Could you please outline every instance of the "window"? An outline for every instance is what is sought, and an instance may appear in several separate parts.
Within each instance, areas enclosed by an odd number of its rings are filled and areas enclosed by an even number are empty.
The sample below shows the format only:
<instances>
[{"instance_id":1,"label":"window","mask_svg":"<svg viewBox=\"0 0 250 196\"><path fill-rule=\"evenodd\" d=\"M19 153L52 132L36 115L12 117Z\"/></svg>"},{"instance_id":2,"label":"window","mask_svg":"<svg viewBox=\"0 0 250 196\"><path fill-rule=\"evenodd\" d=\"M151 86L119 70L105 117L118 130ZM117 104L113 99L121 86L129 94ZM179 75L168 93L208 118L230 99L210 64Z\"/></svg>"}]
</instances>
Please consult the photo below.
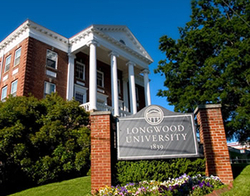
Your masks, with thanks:
<instances>
[{"instance_id":1,"label":"window","mask_svg":"<svg viewBox=\"0 0 250 196\"><path fill-rule=\"evenodd\" d=\"M104 87L104 73L100 71L97 71L97 85L101 87Z\"/></svg>"},{"instance_id":2,"label":"window","mask_svg":"<svg viewBox=\"0 0 250 196\"><path fill-rule=\"evenodd\" d=\"M14 66L18 65L20 63L21 49L22 48L20 48L16 50L15 55Z\"/></svg>"},{"instance_id":3,"label":"window","mask_svg":"<svg viewBox=\"0 0 250 196\"><path fill-rule=\"evenodd\" d=\"M46 63L47 66L52 68L57 69L57 60L58 56L57 58L57 53L54 52L50 50L47 50L47 65Z\"/></svg>"},{"instance_id":4,"label":"window","mask_svg":"<svg viewBox=\"0 0 250 196\"><path fill-rule=\"evenodd\" d=\"M2 88L1 99L1 101L5 101L5 100L7 96L7 86L6 86Z\"/></svg>"},{"instance_id":5,"label":"window","mask_svg":"<svg viewBox=\"0 0 250 196\"><path fill-rule=\"evenodd\" d=\"M11 59L11 55L9 55L6 59L5 65L5 69L4 72L7 72L10 68Z\"/></svg>"},{"instance_id":6,"label":"window","mask_svg":"<svg viewBox=\"0 0 250 196\"><path fill-rule=\"evenodd\" d=\"M75 95L74 93L75 100L79 102L81 104L86 103L87 88L84 87L77 84L75 84L75 89L74 87Z\"/></svg>"},{"instance_id":7,"label":"window","mask_svg":"<svg viewBox=\"0 0 250 196\"><path fill-rule=\"evenodd\" d=\"M118 80L118 93L120 96L121 92L121 83L119 78Z\"/></svg>"},{"instance_id":8,"label":"window","mask_svg":"<svg viewBox=\"0 0 250 196\"><path fill-rule=\"evenodd\" d=\"M17 88L17 86L18 80L16 80L12 82L11 87L11 95L16 96Z\"/></svg>"},{"instance_id":9,"label":"window","mask_svg":"<svg viewBox=\"0 0 250 196\"><path fill-rule=\"evenodd\" d=\"M56 85L52 83L48 82L45 82L44 89L44 97L47 95L52 93L56 91Z\"/></svg>"},{"instance_id":10,"label":"window","mask_svg":"<svg viewBox=\"0 0 250 196\"><path fill-rule=\"evenodd\" d=\"M125 40L120 39L120 42L125 45L126 45L124 41Z\"/></svg>"},{"instance_id":11,"label":"window","mask_svg":"<svg viewBox=\"0 0 250 196\"><path fill-rule=\"evenodd\" d=\"M85 65L79 62L76 62L76 78L78 79L85 80Z\"/></svg>"},{"instance_id":12,"label":"window","mask_svg":"<svg viewBox=\"0 0 250 196\"><path fill-rule=\"evenodd\" d=\"M75 95L75 100L79 102L81 104L83 104L83 100L84 96L82 93L78 92L76 92Z\"/></svg>"}]
</instances>

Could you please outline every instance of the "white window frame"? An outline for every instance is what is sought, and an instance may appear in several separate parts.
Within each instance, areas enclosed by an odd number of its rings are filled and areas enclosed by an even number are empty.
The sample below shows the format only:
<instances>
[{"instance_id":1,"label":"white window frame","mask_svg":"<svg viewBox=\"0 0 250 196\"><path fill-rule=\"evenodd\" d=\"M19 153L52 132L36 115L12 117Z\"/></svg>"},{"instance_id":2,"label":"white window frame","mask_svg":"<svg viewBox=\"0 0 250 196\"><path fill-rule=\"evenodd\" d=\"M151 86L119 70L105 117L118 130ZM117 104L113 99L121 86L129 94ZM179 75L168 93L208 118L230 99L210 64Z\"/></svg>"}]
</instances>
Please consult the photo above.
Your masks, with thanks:
<instances>
[{"instance_id":1,"label":"white window frame","mask_svg":"<svg viewBox=\"0 0 250 196\"><path fill-rule=\"evenodd\" d=\"M44 84L44 97L46 97L46 95L51 94L51 93L56 92L56 85L53 83L52 83L45 81ZM54 90L52 91L51 87L54 86Z\"/></svg>"},{"instance_id":2,"label":"white window frame","mask_svg":"<svg viewBox=\"0 0 250 196\"><path fill-rule=\"evenodd\" d=\"M1 95L1 101L5 101L7 97L7 88L8 90L7 86L6 86L2 88Z\"/></svg>"},{"instance_id":3,"label":"white window frame","mask_svg":"<svg viewBox=\"0 0 250 196\"><path fill-rule=\"evenodd\" d=\"M16 66L20 63L21 51L21 47L19 48L15 51L14 67L15 66Z\"/></svg>"},{"instance_id":4,"label":"white window frame","mask_svg":"<svg viewBox=\"0 0 250 196\"><path fill-rule=\"evenodd\" d=\"M107 95L97 92L97 103L105 105L107 105L107 101L108 95Z\"/></svg>"},{"instance_id":5,"label":"white window frame","mask_svg":"<svg viewBox=\"0 0 250 196\"><path fill-rule=\"evenodd\" d=\"M76 68L75 66L76 72L76 78L81 80L85 80L85 64L82 63L77 61L76 64ZM82 76L83 77L78 76L77 66L82 66L83 71Z\"/></svg>"},{"instance_id":6,"label":"white window frame","mask_svg":"<svg viewBox=\"0 0 250 196\"><path fill-rule=\"evenodd\" d=\"M58 54L55 52L51 50L47 49L46 58L46 66L52 68L53 69L57 69L58 59ZM48 65L48 60L56 62L55 63L55 67ZM50 54L53 55L51 58ZM52 58L56 57L55 58L55 59Z\"/></svg>"},{"instance_id":7,"label":"white window frame","mask_svg":"<svg viewBox=\"0 0 250 196\"><path fill-rule=\"evenodd\" d=\"M11 56L10 54L7 58L6 56L5 67L4 72L5 72L9 71L11 62ZM7 63L8 63L8 64L7 65Z\"/></svg>"},{"instance_id":8,"label":"white window frame","mask_svg":"<svg viewBox=\"0 0 250 196\"><path fill-rule=\"evenodd\" d=\"M81 102L79 103L83 102L81 103L86 103L87 101L87 91L88 89L79 85L75 84L74 93L75 100ZM76 94L78 93L83 95L83 99L84 100L80 101L76 99Z\"/></svg>"},{"instance_id":9,"label":"white window frame","mask_svg":"<svg viewBox=\"0 0 250 196\"><path fill-rule=\"evenodd\" d=\"M18 81L19 80L16 80L12 82L11 85L11 94L12 96L16 96L17 89Z\"/></svg>"},{"instance_id":10,"label":"white window frame","mask_svg":"<svg viewBox=\"0 0 250 196\"><path fill-rule=\"evenodd\" d=\"M104 73L101 71L97 70L97 86L102 87L104 87ZM102 75L102 78L101 83L103 84L99 85L98 84L98 73ZM90 77L91 77L91 76L90 75Z\"/></svg>"}]
</instances>

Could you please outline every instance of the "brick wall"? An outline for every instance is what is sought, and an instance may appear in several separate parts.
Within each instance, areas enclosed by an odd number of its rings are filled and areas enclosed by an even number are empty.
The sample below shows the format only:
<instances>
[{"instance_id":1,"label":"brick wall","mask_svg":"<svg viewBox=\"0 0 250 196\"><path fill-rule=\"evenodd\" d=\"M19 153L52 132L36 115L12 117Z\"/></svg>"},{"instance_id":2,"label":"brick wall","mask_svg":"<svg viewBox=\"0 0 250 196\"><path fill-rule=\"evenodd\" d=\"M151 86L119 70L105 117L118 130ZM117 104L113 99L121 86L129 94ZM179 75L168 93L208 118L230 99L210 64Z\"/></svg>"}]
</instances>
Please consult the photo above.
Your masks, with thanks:
<instances>
[{"instance_id":1,"label":"brick wall","mask_svg":"<svg viewBox=\"0 0 250 196\"><path fill-rule=\"evenodd\" d=\"M91 123L91 192L94 193L96 189L97 189L106 185L111 186L111 182L112 178L111 173L111 113L109 112L93 112L90 117Z\"/></svg>"},{"instance_id":2,"label":"brick wall","mask_svg":"<svg viewBox=\"0 0 250 196\"><path fill-rule=\"evenodd\" d=\"M7 86L7 95L11 94L11 83L16 80L18 80L16 96L27 96L31 94L40 99L44 98L44 82L47 81L56 84L56 92L66 100L67 77L68 55L64 52L56 48L54 48L48 45L33 38L29 37L23 41L6 54L4 56L0 61L3 61L3 66L0 84L0 96L1 98L2 88ZM58 64L57 69L53 69L46 66L46 57L47 49L52 50L58 54ZM21 46L21 53L20 62L18 65L14 66L15 51L20 48ZM6 72L4 72L6 57L10 56L11 54L11 58L10 69ZM46 75L46 69L51 71L56 72L57 76L56 78ZM4 81L2 79L8 75L8 79ZM17 72L13 72L14 70L18 70Z\"/></svg>"},{"instance_id":3,"label":"brick wall","mask_svg":"<svg viewBox=\"0 0 250 196\"><path fill-rule=\"evenodd\" d=\"M62 97L66 100L67 78L67 74L68 58L68 54L58 49L48 45L35 39L30 37L28 46L27 57L25 77L25 82L24 95L26 96L30 93L41 100L44 96L44 81L50 82L56 85L56 92ZM51 50L57 53L58 57L57 69L49 68L51 67L46 67L46 57L47 49ZM57 75L56 78L46 75L46 70L54 71Z\"/></svg>"},{"instance_id":4,"label":"brick wall","mask_svg":"<svg viewBox=\"0 0 250 196\"><path fill-rule=\"evenodd\" d=\"M26 58L28 43L28 38L25 39L25 40L20 43L7 53L3 56L3 60L1 56L0 62L4 63L3 64L1 76L0 85L0 97L1 99L2 88L6 86L7 86L7 95L11 94L11 83L16 80L18 80L17 86L17 90L16 95L19 96L23 95L24 83L24 77L26 62ZM21 53L20 60L19 64L14 66L15 52L15 51L20 48L21 48ZM10 66L9 70L7 72L3 71L5 70L5 66L6 58L10 55L11 55L11 59ZM4 76L9 78L3 81Z\"/></svg>"},{"instance_id":5,"label":"brick wall","mask_svg":"<svg viewBox=\"0 0 250 196\"><path fill-rule=\"evenodd\" d=\"M214 175L218 176L222 181L223 183L227 184L231 184L233 180L232 170L231 167L229 153L227 145L226 137L221 110L221 105L212 104L210 105L206 105L200 106L196 109L197 117L198 124L200 125L200 140L203 145L205 158L206 158L206 176Z\"/></svg>"}]
</instances>

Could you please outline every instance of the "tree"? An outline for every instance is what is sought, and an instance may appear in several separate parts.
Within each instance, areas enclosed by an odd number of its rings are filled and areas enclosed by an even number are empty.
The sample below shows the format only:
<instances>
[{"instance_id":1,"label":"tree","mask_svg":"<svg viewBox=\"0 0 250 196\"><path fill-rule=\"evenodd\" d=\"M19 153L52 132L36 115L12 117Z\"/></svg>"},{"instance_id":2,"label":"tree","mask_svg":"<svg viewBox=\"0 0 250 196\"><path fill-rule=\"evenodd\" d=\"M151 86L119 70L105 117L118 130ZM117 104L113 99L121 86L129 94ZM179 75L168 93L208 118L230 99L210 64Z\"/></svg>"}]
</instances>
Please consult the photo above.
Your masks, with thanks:
<instances>
[{"instance_id":1,"label":"tree","mask_svg":"<svg viewBox=\"0 0 250 196\"><path fill-rule=\"evenodd\" d=\"M200 104L213 103L215 104L220 103L222 106L222 110L226 131L228 138L236 137L239 141L245 141L250 138L250 41L250 2L247 0L193 0L191 3L192 10L191 21L187 23L184 28L179 28L180 38L175 40L165 35L160 38L160 42L159 49L166 54L166 59L160 61L157 69L154 72L164 74L166 79L164 85L167 89L158 91L158 96L167 97L168 102L175 107L175 111L184 112L193 112L196 107Z\"/></svg>"},{"instance_id":2,"label":"tree","mask_svg":"<svg viewBox=\"0 0 250 196\"><path fill-rule=\"evenodd\" d=\"M4 103L0 103L0 160L5 164L5 181L9 183L14 182L20 173L22 177L26 177L38 184L45 183L57 180L61 180L70 176L77 176L86 174L90 167L90 130L86 127L89 123L89 116L83 109L79 107L79 103L75 101L65 101L55 93L42 100L38 100L33 97L10 97Z\"/></svg>"}]
</instances>

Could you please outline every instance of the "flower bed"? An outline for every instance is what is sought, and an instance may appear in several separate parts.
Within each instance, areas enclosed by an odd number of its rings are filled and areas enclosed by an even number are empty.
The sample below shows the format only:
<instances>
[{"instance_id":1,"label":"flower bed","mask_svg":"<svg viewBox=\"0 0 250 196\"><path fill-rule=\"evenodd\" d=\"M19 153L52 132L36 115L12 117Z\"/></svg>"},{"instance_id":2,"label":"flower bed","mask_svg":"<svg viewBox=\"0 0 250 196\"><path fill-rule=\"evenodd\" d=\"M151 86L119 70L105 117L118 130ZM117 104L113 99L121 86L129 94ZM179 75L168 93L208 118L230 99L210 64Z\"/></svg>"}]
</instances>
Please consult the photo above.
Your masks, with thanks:
<instances>
[{"instance_id":1,"label":"flower bed","mask_svg":"<svg viewBox=\"0 0 250 196\"><path fill-rule=\"evenodd\" d=\"M166 181L162 182L154 181L145 181L137 183L130 183L124 186L108 187L108 186L101 188L97 191L95 195L97 196L120 195L124 196L129 195L138 195L165 196L192 195L192 196L205 195L211 193L214 189L222 186L223 184L218 177L214 176L209 177L205 177L200 175L198 175L191 177L185 174L175 179L170 179Z\"/></svg>"}]
</instances>

